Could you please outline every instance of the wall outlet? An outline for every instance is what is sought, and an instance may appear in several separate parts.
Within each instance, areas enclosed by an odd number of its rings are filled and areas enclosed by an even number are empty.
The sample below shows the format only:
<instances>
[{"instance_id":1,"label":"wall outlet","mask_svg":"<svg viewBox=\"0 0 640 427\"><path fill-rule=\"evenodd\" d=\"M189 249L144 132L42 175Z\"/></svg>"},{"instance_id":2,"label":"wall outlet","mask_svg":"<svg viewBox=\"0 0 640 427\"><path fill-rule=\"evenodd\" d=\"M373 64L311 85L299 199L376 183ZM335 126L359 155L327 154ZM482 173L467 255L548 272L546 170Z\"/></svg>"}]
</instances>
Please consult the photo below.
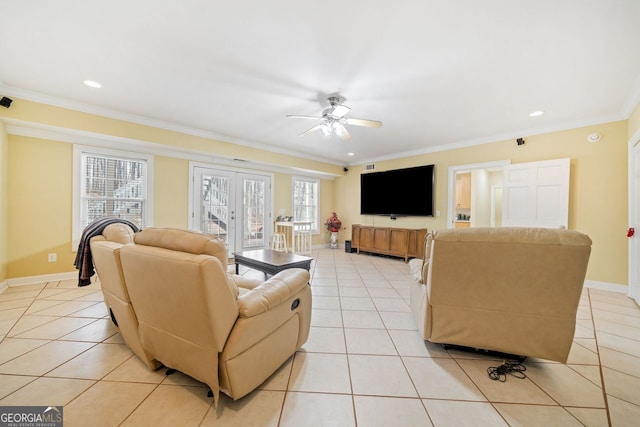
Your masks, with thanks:
<instances>
[{"instance_id":1,"label":"wall outlet","mask_svg":"<svg viewBox=\"0 0 640 427\"><path fill-rule=\"evenodd\" d=\"M48 256L48 262L57 262L57 254L55 253L49 253Z\"/></svg>"}]
</instances>

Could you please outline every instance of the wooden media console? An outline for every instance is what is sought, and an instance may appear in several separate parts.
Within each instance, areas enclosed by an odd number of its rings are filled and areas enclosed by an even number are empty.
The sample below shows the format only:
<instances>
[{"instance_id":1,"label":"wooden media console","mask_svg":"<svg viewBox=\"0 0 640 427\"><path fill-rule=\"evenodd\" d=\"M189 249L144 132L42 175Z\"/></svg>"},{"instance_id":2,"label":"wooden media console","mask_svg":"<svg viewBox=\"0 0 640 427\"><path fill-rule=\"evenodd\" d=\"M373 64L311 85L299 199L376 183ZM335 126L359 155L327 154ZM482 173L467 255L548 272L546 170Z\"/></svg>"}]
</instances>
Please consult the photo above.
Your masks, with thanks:
<instances>
[{"instance_id":1,"label":"wooden media console","mask_svg":"<svg viewBox=\"0 0 640 427\"><path fill-rule=\"evenodd\" d=\"M407 262L409 258L422 258L424 250L424 238L428 229L411 229L387 227L378 227L355 224L352 227L352 248L357 249L357 253L366 252L401 257Z\"/></svg>"}]
</instances>

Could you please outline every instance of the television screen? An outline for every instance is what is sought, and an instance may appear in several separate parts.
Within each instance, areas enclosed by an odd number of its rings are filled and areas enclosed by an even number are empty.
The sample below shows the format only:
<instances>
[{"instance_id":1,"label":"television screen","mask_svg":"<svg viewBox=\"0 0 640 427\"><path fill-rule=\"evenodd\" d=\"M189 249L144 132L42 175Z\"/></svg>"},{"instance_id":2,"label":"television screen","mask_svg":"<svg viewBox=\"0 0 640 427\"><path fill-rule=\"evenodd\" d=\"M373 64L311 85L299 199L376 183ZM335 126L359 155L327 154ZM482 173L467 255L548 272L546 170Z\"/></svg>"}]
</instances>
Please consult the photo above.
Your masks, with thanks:
<instances>
[{"instance_id":1,"label":"television screen","mask_svg":"<svg viewBox=\"0 0 640 427\"><path fill-rule=\"evenodd\" d=\"M413 216L434 216L434 165L426 165L417 167L361 174L361 214L368 215Z\"/></svg>"}]
</instances>

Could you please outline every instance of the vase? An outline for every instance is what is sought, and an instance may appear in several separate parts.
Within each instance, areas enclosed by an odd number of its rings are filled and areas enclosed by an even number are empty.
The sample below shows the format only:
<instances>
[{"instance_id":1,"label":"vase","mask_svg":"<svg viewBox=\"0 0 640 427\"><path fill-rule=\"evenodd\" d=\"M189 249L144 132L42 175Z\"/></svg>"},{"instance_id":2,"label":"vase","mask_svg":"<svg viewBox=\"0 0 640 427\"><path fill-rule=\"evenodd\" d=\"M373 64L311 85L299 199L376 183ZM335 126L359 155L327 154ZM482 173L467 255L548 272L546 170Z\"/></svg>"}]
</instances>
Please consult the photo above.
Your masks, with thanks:
<instances>
[{"instance_id":1,"label":"vase","mask_svg":"<svg viewBox=\"0 0 640 427\"><path fill-rule=\"evenodd\" d=\"M338 247L338 232L331 232L330 248L333 249L339 248Z\"/></svg>"}]
</instances>

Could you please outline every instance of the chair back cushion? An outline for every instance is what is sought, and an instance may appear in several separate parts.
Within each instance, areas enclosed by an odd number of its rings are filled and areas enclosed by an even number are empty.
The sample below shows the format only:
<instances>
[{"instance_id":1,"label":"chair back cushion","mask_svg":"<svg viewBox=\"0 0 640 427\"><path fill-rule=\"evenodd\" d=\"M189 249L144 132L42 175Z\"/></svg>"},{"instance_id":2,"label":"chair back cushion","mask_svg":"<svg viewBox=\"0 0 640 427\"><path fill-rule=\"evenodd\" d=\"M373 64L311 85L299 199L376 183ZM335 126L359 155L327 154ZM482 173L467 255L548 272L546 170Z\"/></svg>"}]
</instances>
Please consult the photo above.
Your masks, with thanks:
<instances>
[{"instance_id":1,"label":"chair back cushion","mask_svg":"<svg viewBox=\"0 0 640 427\"><path fill-rule=\"evenodd\" d=\"M221 239L215 236L193 231L169 228L159 228L149 227L134 235L134 243L143 245L163 248L186 253L208 255L216 257L220 263L224 271L227 271L228 261L227 250L225 242ZM236 284L233 280L228 280L229 288L236 298L239 296L239 290Z\"/></svg>"},{"instance_id":2,"label":"chair back cushion","mask_svg":"<svg viewBox=\"0 0 640 427\"><path fill-rule=\"evenodd\" d=\"M222 261L215 254L220 252L219 242L199 233L181 230L153 228L143 230L135 235L135 244L123 246L120 252L123 272L131 300L139 322L139 332L143 346L159 361L210 385L217 393L218 375L217 367L218 357L238 316L237 298L238 289L228 278Z\"/></svg>"},{"instance_id":3,"label":"chair back cushion","mask_svg":"<svg viewBox=\"0 0 640 427\"><path fill-rule=\"evenodd\" d=\"M427 279L427 289L431 340L564 361L572 343L577 309L585 277L591 246L589 237L576 231L557 229L529 228L473 228L469 229L452 229L433 232L432 253Z\"/></svg>"}]
</instances>

